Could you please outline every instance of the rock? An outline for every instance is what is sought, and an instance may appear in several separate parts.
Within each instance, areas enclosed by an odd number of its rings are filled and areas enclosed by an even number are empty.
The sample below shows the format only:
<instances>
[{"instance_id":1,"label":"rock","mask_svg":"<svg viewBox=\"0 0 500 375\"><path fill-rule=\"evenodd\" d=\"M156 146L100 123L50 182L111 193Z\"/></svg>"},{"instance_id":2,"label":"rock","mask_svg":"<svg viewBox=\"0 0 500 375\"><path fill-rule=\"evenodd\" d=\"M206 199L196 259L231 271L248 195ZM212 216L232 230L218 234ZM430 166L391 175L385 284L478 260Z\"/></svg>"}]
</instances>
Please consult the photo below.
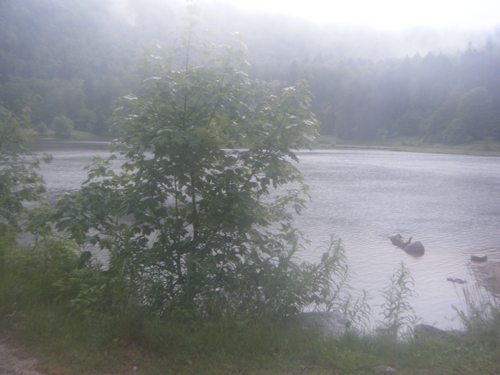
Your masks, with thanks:
<instances>
[{"instance_id":1,"label":"rock","mask_svg":"<svg viewBox=\"0 0 500 375\"><path fill-rule=\"evenodd\" d=\"M425 249L423 245L420 241L418 241L413 243L412 243L405 247L404 250L407 253L411 255L418 256L424 255Z\"/></svg>"},{"instance_id":2,"label":"rock","mask_svg":"<svg viewBox=\"0 0 500 375\"><path fill-rule=\"evenodd\" d=\"M486 262L487 260L487 255L483 256L471 255L471 258L470 256L471 261L478 262Z\"/></svg>"},{"instance_id":3,"label":"rock","mask_svg":"<svg viewBox=\"0 0 500 375\"><path fill-rule=\"evenodd\" d=\"M432 338L436 339L437 338L444 338L453 340L457 342L463 342L463 343L467 342L467 335L464 331L452 330L448 331L440 329L431 325L423 324L417 324L414 329L414 334L416 338L421 338L425 339Z\"/></svg>"},{"instance_id":4,"label":"rock","mask_svg":"<svg viewBox=\"0 0 500 375\"><path fill-rule=\"evenodd\" d=\"M345 317L338 313L334 312L305 312L287 318L287 323L292 327L304 329L317 329L318 331L331 336L342 336L345 332L350 323Z\"/></svg>"},{"instance_id":5,"label":"rock","mask_svg":"<svg viewBox=\"0 0 500 375\"><path fill-rule=\"evenodd\" d=\"M454 283L463 284L467 282L468 281L457 278L453 278L449 277L448 276L447 281L450 281Z\"/></svg>"},{"instance_id":6,"label":"rock","mask_svg":"<svg viewBox=\"0 0 500 375\"><path fill-rule=\"evenodd\" d=\"M381 374L398 374L398 372L393 368L389 366L378 366L374 368L374 370L375 372Z\"/></svg>"},{"instance_id":7,"label":"rock","mask_svg":"<svg viewBox=\"0 0 500 375\"><path fill-rule=\"evenodd\" d=\"M415 326L414 331L415 336L419 338L425 338L434 337L432 338L441 337L445 335L446 335L446 331L440 329L431 325L423 324L419 324Z\"/></svg>"}]
</instances>

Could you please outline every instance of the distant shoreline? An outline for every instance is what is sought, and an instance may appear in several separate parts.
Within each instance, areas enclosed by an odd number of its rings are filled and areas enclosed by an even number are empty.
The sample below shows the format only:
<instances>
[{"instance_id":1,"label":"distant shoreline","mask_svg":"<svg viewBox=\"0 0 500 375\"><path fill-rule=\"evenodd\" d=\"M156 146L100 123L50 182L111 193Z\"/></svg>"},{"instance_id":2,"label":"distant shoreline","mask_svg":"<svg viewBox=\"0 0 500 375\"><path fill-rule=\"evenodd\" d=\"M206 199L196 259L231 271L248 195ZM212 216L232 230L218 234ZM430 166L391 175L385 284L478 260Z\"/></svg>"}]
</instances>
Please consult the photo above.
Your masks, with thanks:
<instances>
[{"instance_id":1,"label":"distant shoreline","mask_svg":"<svg viewBox=\"0 0 500 375\"><path fill-rule=\"evenodd\" d=\"M459 145L451 145L427 143L417 138L405 138L363 143L359 142L351 142L332 137L324 136L319 136L311 149L363 149L382 150L404 152L427 153L479 156L500 157L500 142L487 142L485 141ZM116 138L110 137L98 137L87 133L77 132L78 134L69 138L57 138L52 136L36 137L32 142L41 141L49 141L72 142L78 141L87 142L95 141L98 142L111 142Z\"/></svg>"},{"instance_id":2,"label":"distant shoreline","mask_svg":"<svg viewBox=\"0 0 500 375\"><path fill-rule=\"evenodd\" d=\"M424 153L449 154L477 156L492 156L496 157L500 156L500 142L487 141L475 142L467 144L457 145L436 144L425 142L418 138L404 138L364 143L360 142L351 142L327 136L319 136L313 149L372 149L394 151Z\"/></svg>"}]
</instances>

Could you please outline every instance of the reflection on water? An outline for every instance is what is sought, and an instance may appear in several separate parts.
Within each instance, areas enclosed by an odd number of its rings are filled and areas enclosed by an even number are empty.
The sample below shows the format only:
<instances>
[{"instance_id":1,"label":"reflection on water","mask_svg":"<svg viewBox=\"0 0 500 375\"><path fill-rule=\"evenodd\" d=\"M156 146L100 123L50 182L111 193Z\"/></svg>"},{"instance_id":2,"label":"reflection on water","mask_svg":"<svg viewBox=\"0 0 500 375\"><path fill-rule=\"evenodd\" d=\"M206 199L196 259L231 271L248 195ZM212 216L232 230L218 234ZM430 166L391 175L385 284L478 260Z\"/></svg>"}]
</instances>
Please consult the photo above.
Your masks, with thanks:
<instances>
[{"instance_id":1,"label":"reflection on water","mask_svg":"<svg viewBox=\"0 0 500 375\"><path fill-rule=\"evenodd\" d=\"M409 153L372 150L317 150L299 152L300 167L309 186L312 199L303 215L297 219L296 225L305 231L312 242L312 246L300 255L304 260L313 261L319 259L320 250L314 250L333 234L343 239L351 269L357 276L352 286L370 291L375 305L382 303L377 292L385 287L390 277L402 261L411 269L418 295L411 302L417 314L425 323L434 324L441 328L459 327L452 305L464 309L461 286L447 281L447 277L458 278L473 282L468 266L472 254L488 255L488 259L500 261L500 159L491 157ZM86 176L83 167L89 163L91 157L97 154L106 155L107 144L98 142L82 143L55 143L39 146L38 151L47 151L53 155L53 163L42 170L49 188L53 193L77 189ZM387 236L394 233L401 233L405 239L409 237L424 244L426 251L424 256L418 258L412 257L390 243Z\"/></svg>"},{"instance_id":2,"label":"reflection on water","mask_svg":"<svg viewBox=\"0 0 500 375\"><path fill-rule=\"evenodd\" d=\"M30 145L30 149L36 152L45 152L52 155L52 162L48 165L41 165L43 175L44 175L48 190L53 195L77 190L86 178L86 172L84 168L91 163L92 157L99 155L103 157L109 156L109 151L110 142L100 141L45 141L35 143Z\"/></svg>"},{"instance_id":3,"label":"reflection on water","mask_svg":"<svg viewBox=\"0 0 500 375\"><path fill-rule=\"evenodd\" d=\"M350 267L357 275L356 287L370 290L374 295L387 284L390 276L402 261L411 269L418 295L412 302L417 314L427 323L437 325L443 328L458 327L459 322L449 320L456 316L451 304L461 308L462 286L447 281L447 277L455 277L474 282L467 268L471 254L488 254L489 260L500 260L500 233L498 229L500 222L500 158L358 150L300 152L301 169L311 189L312 201L307 212L297 223L306 230L310 238L318 243L332 233L342 238L348 253ZM412 257L390 243L387 236L393 233L401 233L405 239L411 236L414 241L421 241L426 249L425 256L418 258ZM313 259L317 254L307 252L303 258ZM374 304L383 302L375 298Z\"/></svg>"}]
</instances>

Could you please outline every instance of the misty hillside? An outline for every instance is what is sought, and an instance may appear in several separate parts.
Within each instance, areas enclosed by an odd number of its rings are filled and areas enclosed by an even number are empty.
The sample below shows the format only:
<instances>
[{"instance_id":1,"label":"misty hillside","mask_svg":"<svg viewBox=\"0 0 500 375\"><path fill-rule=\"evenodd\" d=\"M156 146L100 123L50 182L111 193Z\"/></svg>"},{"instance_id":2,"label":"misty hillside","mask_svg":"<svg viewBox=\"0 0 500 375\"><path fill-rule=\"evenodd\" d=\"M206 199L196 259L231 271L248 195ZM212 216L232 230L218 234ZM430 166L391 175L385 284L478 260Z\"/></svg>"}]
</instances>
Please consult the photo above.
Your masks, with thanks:
<instances>
[{"instance_id":1,"label":"misty hillside","mask_svg":"<svg viewBox=\"0 0 500 375\"><path fill-rule=\"evenodd\" d=\"M417 136L429 142L464 143L487 138L500 139L500 30L480 31L414 29L399 33L379 32L369 29L334 26L319 26L282 16L243 12L226 5L200 6L200 27L210 30L207 34L219 42L234 31L240 32L249 49L250 74L257 78L292 84L301 79L306 79L314 96L313 107L321 123L320 133L350 140L366 141L404 136ZM138 2L115 0L5 0L0 3L0 103L13 108L21 98L31 106L33 123L50 125L56 116L66 116L74 122L76 129L100 135L109 135L110 120L116 98L137 90L145 74L140 68L141 56L153 39L166 45L176 37L182 24L185 2L180 0L150 0Z\"/></svg>"}]
</instances>

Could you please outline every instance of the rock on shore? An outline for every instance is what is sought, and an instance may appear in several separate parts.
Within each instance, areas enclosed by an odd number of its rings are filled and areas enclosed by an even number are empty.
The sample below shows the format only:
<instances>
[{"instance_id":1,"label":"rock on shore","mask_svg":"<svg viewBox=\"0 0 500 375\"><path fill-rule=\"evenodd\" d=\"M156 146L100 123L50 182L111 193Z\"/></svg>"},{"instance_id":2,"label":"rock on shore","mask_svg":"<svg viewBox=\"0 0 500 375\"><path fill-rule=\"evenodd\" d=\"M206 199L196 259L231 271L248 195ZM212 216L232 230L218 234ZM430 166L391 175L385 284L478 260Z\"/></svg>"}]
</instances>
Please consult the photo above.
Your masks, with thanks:
<instances>
[{"instance_id":1,"label":"rock on shore","mask_svg":"<svg viewBox=\"0 0 500 375\"><path fill-rule=\"evenodd\" d=\"M291 327L305 329L316 329L326 335L339 336L343 335L349 325L349 321L342 315L336 312L305 312L287 318L287 322Z\"/></svg>"}]
</instances>

